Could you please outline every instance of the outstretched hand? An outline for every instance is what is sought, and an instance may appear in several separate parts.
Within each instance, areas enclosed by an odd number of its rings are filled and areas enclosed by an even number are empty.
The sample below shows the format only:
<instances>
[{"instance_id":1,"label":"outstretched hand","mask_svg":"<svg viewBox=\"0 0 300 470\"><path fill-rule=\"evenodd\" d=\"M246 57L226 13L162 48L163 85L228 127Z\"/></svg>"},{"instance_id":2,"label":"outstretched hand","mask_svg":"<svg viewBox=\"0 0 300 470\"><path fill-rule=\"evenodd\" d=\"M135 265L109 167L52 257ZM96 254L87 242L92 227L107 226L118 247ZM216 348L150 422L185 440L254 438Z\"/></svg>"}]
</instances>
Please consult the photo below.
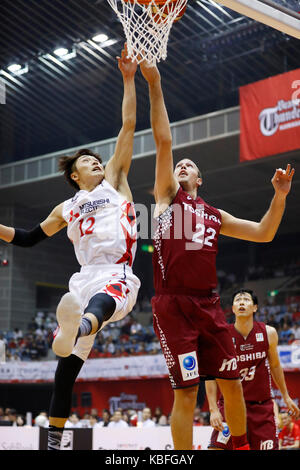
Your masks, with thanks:
<instances>
[{"instance_id":1,"label":"outstretched hand","mask_svg":"<svg viewBox=\"0 0 300 470\"><path fill-rule=\"evenodd\" d=\"M286 170L280 169L282 168L277 169L271 181L272 181L273 186L276 193L281 195L283 196L287 196L290 191L291 187L292 181L295 171L294 169L291 169L291 165L287 164Z\"/></svg>"},{"instance_id":2,"label":"outstretched hand","mask_svg":"<svg viewBox=\"0 0 300 470\"><path fill-rule=\"evenodd\" d=\"M127 44L126 42L123 49L121 53L121 57L117 57L118 62L118 66L123 76L127 78L132 77L135 75L137 68L137 62L128 57Z\"/></svg>"},{"instance_id":3,"label":"outstretched hand","mask_svg":"<svg viewBox=\"0 0 300 470\"><path fill-rule=\"evenodd\" d=\"M150 64L145 60L143 60L140 64L140 69L142 74L145 79L149 84L153 83L158 80L160 80L160 74L158 69L156 65Z\"/></svg>"}]
</instances>

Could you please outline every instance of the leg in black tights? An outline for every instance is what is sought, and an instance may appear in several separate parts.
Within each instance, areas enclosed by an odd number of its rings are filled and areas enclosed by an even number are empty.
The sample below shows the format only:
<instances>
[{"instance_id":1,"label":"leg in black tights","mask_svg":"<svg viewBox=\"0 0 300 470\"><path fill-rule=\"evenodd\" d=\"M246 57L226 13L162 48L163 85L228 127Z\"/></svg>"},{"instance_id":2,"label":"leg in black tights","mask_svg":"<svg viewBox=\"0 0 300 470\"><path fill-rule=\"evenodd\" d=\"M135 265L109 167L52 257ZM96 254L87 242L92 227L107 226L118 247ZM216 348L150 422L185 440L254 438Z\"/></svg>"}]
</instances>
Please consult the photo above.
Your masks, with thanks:
<instances>
[{"instance_id":1,"label":"leg in black tights","mask_svg":"<svg viewBox=\"0 0 300 470\"><path fill-rule=\"evenodd\" d=\"M85 361L72 354L65 358L60 358L58 364L55 375L54 388L50 404L49 417L48 450L59 450L64 426L69 416L71 408L72 392L74 384L84 362ZM116 308L116 301L110 296L100 292L91 298L82 318L82 323L78 333L78 337L93 334L99 330L103 323L111 318Z\"/></svg>"},{"instance_id":2,"label":"leg in black tights","mask_svg":"<svg viewBox=\"0 0 300 470\"><path fill-rule=\"evenodd\" d=\"M55 375L54 387L51 399L49 413L49 423L48 446L48 450L59 450L64 425L70 413L72 400L72 390L77 377L85 361L74 355L70 355L69 357L59 359Z\"/></svg>"}]
</instances>

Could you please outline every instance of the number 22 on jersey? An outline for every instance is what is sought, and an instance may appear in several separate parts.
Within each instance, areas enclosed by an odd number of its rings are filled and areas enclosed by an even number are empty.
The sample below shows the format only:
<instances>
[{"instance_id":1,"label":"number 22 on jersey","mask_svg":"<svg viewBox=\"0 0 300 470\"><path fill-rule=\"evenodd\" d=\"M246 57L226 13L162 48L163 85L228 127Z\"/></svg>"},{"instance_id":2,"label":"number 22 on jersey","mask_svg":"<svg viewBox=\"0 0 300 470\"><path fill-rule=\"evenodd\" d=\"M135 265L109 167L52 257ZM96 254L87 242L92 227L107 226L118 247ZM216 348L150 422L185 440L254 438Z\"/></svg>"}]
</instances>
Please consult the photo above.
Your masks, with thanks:
<instances>
[{"instance_id":1,"label":"number 22 on jersey","mask_svg":"<svg viewBox=\"0 0 300 470\"><path fill-rule=\"evenodd\" d=\"M189 244L187 248L192 250L196 248L193 244L193 243L197 243L198 244L197 248L202 250L203 245L212 246L212 241L214 238L216 234L216 230L210 227L206 230L206 234L205 231L205 225L202 223L197 223L196 226L196 231L193 235L192 239L192 243Z\"/></svg>"}]
</instances>

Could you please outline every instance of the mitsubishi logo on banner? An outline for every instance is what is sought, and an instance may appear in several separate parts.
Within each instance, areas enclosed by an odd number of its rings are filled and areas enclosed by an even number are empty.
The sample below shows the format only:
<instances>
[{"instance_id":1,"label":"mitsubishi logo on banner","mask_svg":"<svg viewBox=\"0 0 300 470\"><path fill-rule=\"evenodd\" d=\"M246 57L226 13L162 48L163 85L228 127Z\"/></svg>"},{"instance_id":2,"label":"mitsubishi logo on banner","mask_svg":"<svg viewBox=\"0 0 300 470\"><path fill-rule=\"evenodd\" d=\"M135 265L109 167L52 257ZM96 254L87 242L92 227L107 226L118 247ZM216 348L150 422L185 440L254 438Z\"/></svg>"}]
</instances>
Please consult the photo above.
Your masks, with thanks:
<instances>
[{"instance_id":1,"label":"mitsubishi logo on banner","mask_svg":"<svg viewBox=\"0 0 300 470\"><path fill-rule=\"evenodd\" d=\"M289 152L300 148L300 68L299 69L266 79L240 88L240 160L245 161L252 160L268 156Z\"/></svg>"}]
</instances>

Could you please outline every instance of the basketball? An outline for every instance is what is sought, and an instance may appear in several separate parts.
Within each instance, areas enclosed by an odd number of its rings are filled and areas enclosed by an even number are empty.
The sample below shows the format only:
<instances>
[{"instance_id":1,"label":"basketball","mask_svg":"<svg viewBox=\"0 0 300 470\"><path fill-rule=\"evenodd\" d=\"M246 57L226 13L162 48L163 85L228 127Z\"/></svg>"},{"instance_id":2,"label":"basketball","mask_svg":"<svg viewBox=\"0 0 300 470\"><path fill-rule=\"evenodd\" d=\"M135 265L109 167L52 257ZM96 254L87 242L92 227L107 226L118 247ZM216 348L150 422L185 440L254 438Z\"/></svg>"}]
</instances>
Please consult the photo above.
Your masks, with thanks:
<instances>
[{"instance_id":1,"label":"basketball","mask_svg":"<svg viewBox=\"0 0 300 470\"><path fill-rule=\"evenodd\" d=\"M169 13L173 11L177 4L177 0L164 7L160 5L159 7L155 6L151 6L152 14L154 21L157 23L164 21L168 16ZM176 22L180 20L183 16L186 10L187 6L186 4L180 11L179 9L178 15L175 17L174 22Z\"/></svg>"}]
</instances>

